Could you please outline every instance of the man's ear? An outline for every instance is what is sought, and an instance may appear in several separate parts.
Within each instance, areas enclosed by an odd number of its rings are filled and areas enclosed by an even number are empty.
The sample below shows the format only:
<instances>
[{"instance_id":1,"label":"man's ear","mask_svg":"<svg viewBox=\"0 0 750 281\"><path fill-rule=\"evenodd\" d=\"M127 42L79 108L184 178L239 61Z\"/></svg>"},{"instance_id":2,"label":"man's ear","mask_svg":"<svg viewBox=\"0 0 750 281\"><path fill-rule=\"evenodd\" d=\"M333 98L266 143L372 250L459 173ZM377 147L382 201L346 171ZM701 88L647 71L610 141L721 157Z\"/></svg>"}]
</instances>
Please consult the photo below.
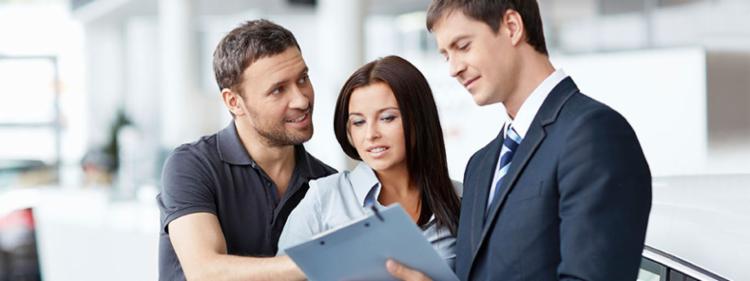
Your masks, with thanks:
<instances>
[{"instance_id":1,"label":"man's ear","mask_svg":"<svg viewBox=\"0 0 750 281\"><path fill-rule=\"evenodd\" d=\"M241 116L245 114L244 110L242 98L240 94L228 88L224 88L221 92L222 98L225 105L230 112L235 116Z\"/></svg>"},{"instance_id":2,"label":"man's ear","mask_svg":"<svg viewBox=\"0 0 750 281\"><path fill-rule=\"evenodd\" d=\"M505 32L509 38L512 45L515 46L524 41L525 41L525 29L521 15L516 10L508 9L503 16L501 24L501 32Z\"/></svg>"}]
</instances>

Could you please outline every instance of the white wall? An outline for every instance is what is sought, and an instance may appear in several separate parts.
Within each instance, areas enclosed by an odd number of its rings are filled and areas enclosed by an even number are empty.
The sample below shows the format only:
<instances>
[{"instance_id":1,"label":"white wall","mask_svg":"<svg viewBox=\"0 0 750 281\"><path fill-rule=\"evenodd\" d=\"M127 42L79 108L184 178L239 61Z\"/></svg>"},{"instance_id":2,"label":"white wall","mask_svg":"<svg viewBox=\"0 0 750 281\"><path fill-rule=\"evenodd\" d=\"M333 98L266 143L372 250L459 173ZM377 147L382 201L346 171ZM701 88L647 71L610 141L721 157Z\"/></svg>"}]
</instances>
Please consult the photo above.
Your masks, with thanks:
<instances>
[{"instance_id":1,"label":"white wall","mask_svg":"<svg viewBox=\"0 0 750 281\"><path fill-rule=\"evenodd\" d=\"M553 55L554 63L572 76L584 93L602 101L617 110L627 118L636 131L652 170L654 176L720 173L750 173L750 167L744 159L750 155L750 81L750 52L734 52L706 51L701 48L679 48L606 53L563 57Z\"/></svg>"},{"instance_id":2,"label":"white wall","mask_svg":"<svg viewBox=\"0 0 750 281\"><path fill-rule=\"evenodd\" d=\"M553 63L572 77L584 93L607 104L625 116L637 134L654 176L718 173L750 173L750 166L743 161L750 153L750 89L746 77L750 77L750 60L743 54L720 55L714 52L709 57L704 49L694 48L643 50L564 56L552 54ZM461 86L448 75L448 66L435 55L407 56L427 77L433 89L440 113L445 135L451 176L456 179L462 178L465 165L471 155L495 137L504 121L505 112L502 106L478 107ZM715 73L709 76L709 69Z\"/></svg>"},{"instance_id":3,"label":"white wall","mask_svg":"<svg viewBox=\"0 0 750 281\"><path fill-rule=\"evenodd\" d=\"M705 169L708 146L706 71L705 52L698 48L649 50L573 56L567 57L553 56L554 66L564 69L577 83L582 92L607 104L622 114L628 120L635 130L654 175L689 174L698 173Z\"/></svg>"}]
</instances>

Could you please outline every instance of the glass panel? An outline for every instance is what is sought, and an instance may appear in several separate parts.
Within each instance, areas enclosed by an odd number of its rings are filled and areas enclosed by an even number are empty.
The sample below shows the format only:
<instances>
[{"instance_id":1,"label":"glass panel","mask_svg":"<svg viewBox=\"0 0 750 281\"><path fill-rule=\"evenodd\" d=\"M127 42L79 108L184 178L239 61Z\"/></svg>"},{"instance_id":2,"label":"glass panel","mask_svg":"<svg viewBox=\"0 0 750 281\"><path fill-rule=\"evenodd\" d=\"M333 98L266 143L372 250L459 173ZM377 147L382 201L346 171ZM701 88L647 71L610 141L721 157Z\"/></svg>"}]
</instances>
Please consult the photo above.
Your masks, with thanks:
<instances>
[{"instance_id":1,"label":"glass panel","mask_svg":"<svg viewBox=\"0 0 750 281\"><path fill-rule=\"evenodd\" d=\"M49 59L2 59L0 63L0 77L3 77L3 81L0 85L0 124L7 123L49 123L54 121L55 89L54 66Z\"/></svg>"},{"instance_id":2,"label":"glass panel","mask_svg":"<svg viewBox=\"0 0 750 281\"><path fill-rule=\"evenodd\" d=\"M0 128L0 140L2 140L2 145L0 145L0 160L40 160L50 164L54 163L56 159L55 146L55 136L54 131L49 128L41 127L39 128L17 127L15 128Z\"/></svg>"},{"instance_id":3,"label":"glass panel","mask_svg":"<svg viewBox=\"0 0 750 281\"><path fill-rule=\"evenodd\" d=\"M2 142L0 149L0 188L45 185L52 184L57 181L56 166L60 152L58 151L59 137L57 133L58 124L56 108L57 101L56 90L57 85L56 76L55 61L53 57L10 57L0 56L0 77L4 77L0 85L0 138Z\"/></svg>"},{"instance_id":4,"label":"glass panel","mask_svg":"<svg viewBox=\"0 0 750 281\"><path fill-rule=\"evenodd\" d=\"M689 276L679 271L670 268L669 273L669 281L700 281L697 279Z\"/></svg>"},{"instance_id":5,"label":"glass panel","mask_svg":"<svg viewBox=\"0 0 750 281\"><path fill-rule=\"evenodd\" d=\"M681 273L681 272L673 270L670 270L669 273L669 281L686 281L684 274Z\"/></svg>"},{"instance_id":6,"label":"glass panel","mask_svg":"<svg viewBox=\"0 0 750 281\"><path fill-rule=\"evenodd\" d=\"M666 281L667 274L667 268L664 266L644 257L642 259L637 280L640 281Z\"/></svg>"}]
</instances>

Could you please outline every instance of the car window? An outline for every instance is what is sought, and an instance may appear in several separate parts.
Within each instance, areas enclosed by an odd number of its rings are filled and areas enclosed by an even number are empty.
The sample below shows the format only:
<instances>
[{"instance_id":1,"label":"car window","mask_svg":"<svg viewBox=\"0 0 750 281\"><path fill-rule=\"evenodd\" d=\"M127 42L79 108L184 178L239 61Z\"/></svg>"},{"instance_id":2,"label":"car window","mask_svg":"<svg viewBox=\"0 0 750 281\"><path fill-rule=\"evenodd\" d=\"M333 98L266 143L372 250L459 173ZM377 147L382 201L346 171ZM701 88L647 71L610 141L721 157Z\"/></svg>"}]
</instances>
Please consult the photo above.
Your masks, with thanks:
<instances>
[{"instance_id":1,"label":"car window","mask_svg":"<svg viewBox=\"0 0 750 281\"><path fill-rule=\"evenodd\" d=\"M644 257L642 258L638 276L637 281L668 281L667 277L667 273L668 269L664 266L649 259Z\"/></svg>"},{"instance_id":2,"label":"car window","mask_svg":"<svg viewBox=\"0 0 750 281\"><path fill-rule=\"evenodd\" d=\"M668 281L700 281L685 274L683 273L676 270L670 269L669 272L669 277Z\"/></svg>"}]
</instances>

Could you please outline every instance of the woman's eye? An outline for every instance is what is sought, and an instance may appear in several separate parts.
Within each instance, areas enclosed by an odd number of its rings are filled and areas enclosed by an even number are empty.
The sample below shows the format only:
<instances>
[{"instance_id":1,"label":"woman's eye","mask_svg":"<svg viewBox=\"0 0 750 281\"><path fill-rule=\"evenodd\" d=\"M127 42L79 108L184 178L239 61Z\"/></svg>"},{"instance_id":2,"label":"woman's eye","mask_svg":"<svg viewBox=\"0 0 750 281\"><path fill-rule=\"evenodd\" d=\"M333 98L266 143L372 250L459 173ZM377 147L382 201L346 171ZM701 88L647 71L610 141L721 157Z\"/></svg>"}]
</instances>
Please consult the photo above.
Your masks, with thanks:
<instances>
[{"instance_id":1,"label":"woman's eye","mask_svg":"<svg viewBox=\"0 0 750 281\"><path fill-rule=\"evenodd\" d=\"M380 119L382 120L388 122L392 121L397 117L395 116L385 116Z\"/></svg>"},{"instance_id":2,"label":"woman's eye","mask_svg":"<svg viewBox=\"0 0 750 281\"><path fill-rule=\"evenodd\" d=\"M351 122L353 126L357 126L357 127L362 125L363 123L364 125L364 120L354 120Z\"/></svg>"}]
</instances>

